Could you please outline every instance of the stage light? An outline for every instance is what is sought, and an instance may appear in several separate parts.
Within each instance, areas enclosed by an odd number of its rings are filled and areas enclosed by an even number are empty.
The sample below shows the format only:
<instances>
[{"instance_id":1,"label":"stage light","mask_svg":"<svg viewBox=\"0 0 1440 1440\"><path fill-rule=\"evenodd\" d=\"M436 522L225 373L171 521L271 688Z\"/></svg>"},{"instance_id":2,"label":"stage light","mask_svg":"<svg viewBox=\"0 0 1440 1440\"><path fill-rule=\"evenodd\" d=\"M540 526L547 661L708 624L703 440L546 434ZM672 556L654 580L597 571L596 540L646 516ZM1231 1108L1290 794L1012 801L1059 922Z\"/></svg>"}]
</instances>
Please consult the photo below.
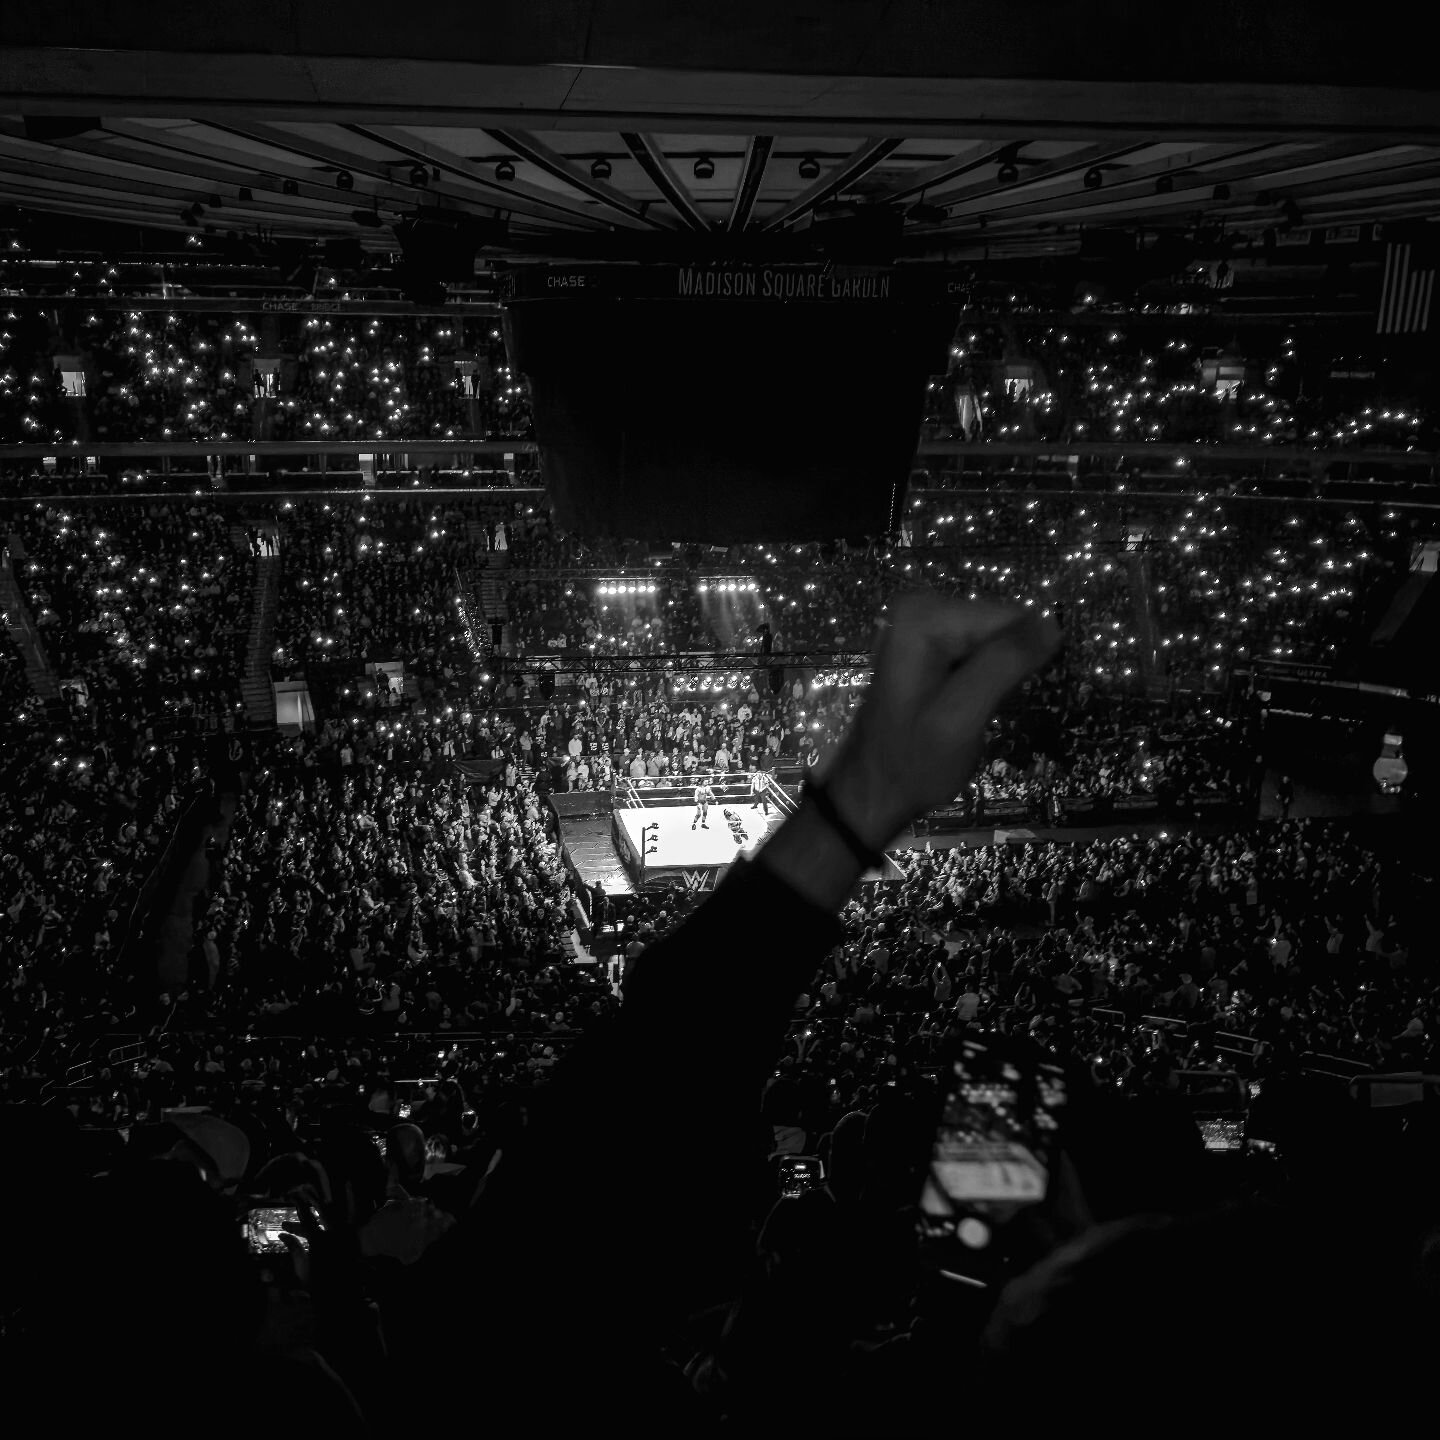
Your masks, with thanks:
<instances>
[{"instance_id":1,"label":"stage light","mask_svg":"<svg viewBox=\"0 0 1440 1440\"><path fill-rule=\"evenodd\" d=\"M1003 185L1011 185L1017 182L1019 178L1018 167L1012 163L1007 163L1000 166L997 176L998 182Z\"/></svg>"},{"instance_id":2,"label":"stage light","mask_svg":"<svg viewBox=\"0 0 1440 1440\"><path fill-rule=\"evenodd\" d=\"M343 191L351 191L354 187L354 178L352 173L346 170L341 170L336 174L335 181L336 187Z\"/></svg>"},{"instance_id":3,"label":"stage light","mask_svg":"<svg viewBox=\"0 0 1440 1440\"><path fill-rule=\"evenodd\" d=\"M607 159L598 158L592 162L590 169L591 179L598 181L602 181L610 179L613 172L611 163Z\"/></svg>"},{"instance_id":4,"label":"stage light","mask_svg":"<svg viewBox=\"0 0 1440 1440\"><path fill-rule=\"evenodd\" d=\"M806 156L799 162L798 171L800 178L807 180L813 180L819 177L821 170L818 160L813 156Z\"/></svg>"},{"instance_id":5,"label":"stage light","mask_svg":"<svg viewBox=\"0 0 1440 1440\"><path fill-rule=\"evenodd\" d=\"M299 196L299 185L294 179L284 179L282 182L282 194L289 196Z\"/></svg>"},{"instance_id":6,"label":"stage light","mask_svg":"<svg viewBox=\"0 0 1440 1440\"><path fill-rule=\"evenodd\" d=\"M514 180L516 176L515 166L512 161L506 159L499 162L495 168L495 177L502 182L509 182Z\"/></svg>"},{"instance_id":7,"label":"stage light","mask_svg":"<svg viewBox=\"0 0 1440 1440\"><path fill-rule=\"evenodd\" d=\"M1103 175L1098 167L1091 167L1085 174L1083 178L1084 187L1091 190L1100 188L1103 183Z\"/></svg>"},{"instance_id":8,"label":"stage light","mask_svg":"<svg viewBox=\"0 0 1440 1440\"><path fill-rule=\"evenodd\" d=\"M714 177L715 167L713 160L706 156L701 156L694 161L693 171L694 177L698 180L708 180Z\"/></svg>"},{"instance_id":9,"label":"stage light","mask_svg":"<svg viewBox=\"0 0 1440 1440\"><path fill-rule=\"evenodd\" d=\"M408 178L411 185L417 188L425 188L429 182L429 173L425 167L417 164L411 167Z\"/></svg>"},{"instance_id":10,"label":"stage light","mask_svg":"<svg viewBox=\"0 0 1440 1440\"><path fill-rule=\"evenodd\" d=\"M1231 189L1228 184L1222 183L1215 186L1212 193L1212 198L1217 201L1228 201L1231 197Z\"/></svg>"},{"instance_id":11,"label":"stage light","mask_svg":"<svg viewBox=\"0 0 1440 1440\"><path fill-rule=\"evenodd\" d=\"M1174 186L1173 176L1167 173L1157 176L1155 182L1155 190L1157 194L1168 194L1173 192Z\"/></svg>"}]
</instances>

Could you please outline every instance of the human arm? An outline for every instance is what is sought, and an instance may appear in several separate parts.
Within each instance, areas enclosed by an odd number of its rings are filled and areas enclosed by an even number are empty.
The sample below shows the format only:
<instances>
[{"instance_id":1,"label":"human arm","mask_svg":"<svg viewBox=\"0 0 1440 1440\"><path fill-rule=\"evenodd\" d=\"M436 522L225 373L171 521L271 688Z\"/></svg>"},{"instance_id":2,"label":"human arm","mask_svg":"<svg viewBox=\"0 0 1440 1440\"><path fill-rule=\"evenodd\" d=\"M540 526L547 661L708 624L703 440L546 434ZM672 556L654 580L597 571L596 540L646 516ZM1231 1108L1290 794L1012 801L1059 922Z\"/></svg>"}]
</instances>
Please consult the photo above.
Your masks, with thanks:
<instances>
[{"instance_id":1,"label":"human arm","mask_svg":"<svg viewBox=\"0 0 1440 1440\"><path fill-rule=\"evenodd\" d=\"M669 937L637 959L616 1025L581 1044L535 1108L521 1145L498 1166L467 1232L492 1297L485 1310L498 1318L482 1342L512 1347L530 1318L554 1332L557 1287L563 1287L565 1320L607 1388L617 1383L599 1358L638 1354L659 1315L687 1313L707 1296L731 1294L749 1246L748 1225L769 1184L758 1126L760 1090L779 1052L795 997L842 935L835 916L865 868L813 802L804 800L753 861L738 861L715 894ZM992 605L953 605L923 595L900 601L877 649L875 679L853 730L819 772L843 821L877 852L915 817L957 793L980 754L988 714L1008 690L1054 651L1059 635L1034 612Z\"/></svg>"}]
</instances>

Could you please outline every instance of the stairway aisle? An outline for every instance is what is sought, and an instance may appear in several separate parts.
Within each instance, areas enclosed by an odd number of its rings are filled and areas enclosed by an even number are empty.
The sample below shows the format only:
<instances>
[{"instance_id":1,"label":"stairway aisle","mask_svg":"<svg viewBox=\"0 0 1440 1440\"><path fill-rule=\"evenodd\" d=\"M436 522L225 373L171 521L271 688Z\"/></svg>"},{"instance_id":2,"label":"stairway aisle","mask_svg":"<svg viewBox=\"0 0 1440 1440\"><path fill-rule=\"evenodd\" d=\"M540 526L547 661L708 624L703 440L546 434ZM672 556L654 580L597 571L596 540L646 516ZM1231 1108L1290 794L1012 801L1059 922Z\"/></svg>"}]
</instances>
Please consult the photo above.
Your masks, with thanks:
<instances>
[{"instance_id":1,"label":"stairway aisle","mask_svg":"<svg viewBox=\"0 0 1440 1440\"><path fill-rule=\"evenodd\" d=\"M254 607L247 651L245 676L242 682L242 693L251 729L275 729L274 695L270 675L281 562L277 555L260 555L255 557Z\"/></svg>"},{"instance_id":2,"label":"stairway aisle","mask_svg":"<svg viewBox=\"0 0 1440 1440\"><path fill-rule=\"evenodd\" d=\"M1138 648L1138 658L1148 687L1153 693L1158 687L1163 693L1165 682L1164 670L1160 661L1160 636L1154 608L1151 569L1148 559L1142 552L1127 551L1124 558L1129 582Z\"/></svg>"},{"instance_id":3,"label":"stairway aisle","mask_svg":"<svg viewBox=\"0 0 1440 1440\"><path fill-rule=\"evenodd\" d=\"M0 568L0 609L4 614L8 635L23 657L29 686L42 700L60 702L59 679L48 661L36 627L14 571L13 563L7 558Z\"/></svg>"},{"instance_id":4,"label":"stairway aisle","mask_svg":"<svg viewBox=\"0 0 1440 1440\"><path fill-rule=\"evenodd\" d=\"M222 846L226 843L237 806L237 795L230 793L218 797L214 811L206 820L183 862L178 860L166 880L171 888L157 898L157 910L151 915L148 945L155 957L158 984L173 991L186 988L190 981L190 953L195 937L195 896L209 889L210 871L208 842L213 838Z\"/></svg>"},{"instance_id":5,"label":"stairway aisle","mask_svg":"<svg viewBox=\"0 0 1440 1440\"><path fill-rule=\"evenodd\" d=\"M497 623L502 624L501 649L503 653L513 653L513 636L509 626L509 613L506 595L508 584L508 551L491 551L489 557L489 563L478 575L478 596L486 630L484 641L487 649L491 648L491 626Z\"/></svg>"}]
</instances>

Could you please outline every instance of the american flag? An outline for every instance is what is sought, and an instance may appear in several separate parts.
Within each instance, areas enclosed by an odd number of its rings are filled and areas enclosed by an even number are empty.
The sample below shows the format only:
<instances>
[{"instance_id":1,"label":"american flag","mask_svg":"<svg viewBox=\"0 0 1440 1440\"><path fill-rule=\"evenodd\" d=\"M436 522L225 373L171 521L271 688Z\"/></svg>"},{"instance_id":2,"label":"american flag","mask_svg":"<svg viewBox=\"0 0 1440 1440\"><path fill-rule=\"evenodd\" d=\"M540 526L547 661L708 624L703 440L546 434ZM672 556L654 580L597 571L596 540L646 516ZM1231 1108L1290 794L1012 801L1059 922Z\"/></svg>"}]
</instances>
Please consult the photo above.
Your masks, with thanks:
<instances>
[{"instance_id":1,"label":"american flag","mask_svg":"<svg viewBox=\"0 0 1440 1440\"><path fill-rule=\"evenodd\" d=\"M1387 244L1376 329L1378 334L1418 334L1428 330L1435 279L1435 268L1431 252L1409 242L1393 243Z\"/></svg>"}]
</instances>

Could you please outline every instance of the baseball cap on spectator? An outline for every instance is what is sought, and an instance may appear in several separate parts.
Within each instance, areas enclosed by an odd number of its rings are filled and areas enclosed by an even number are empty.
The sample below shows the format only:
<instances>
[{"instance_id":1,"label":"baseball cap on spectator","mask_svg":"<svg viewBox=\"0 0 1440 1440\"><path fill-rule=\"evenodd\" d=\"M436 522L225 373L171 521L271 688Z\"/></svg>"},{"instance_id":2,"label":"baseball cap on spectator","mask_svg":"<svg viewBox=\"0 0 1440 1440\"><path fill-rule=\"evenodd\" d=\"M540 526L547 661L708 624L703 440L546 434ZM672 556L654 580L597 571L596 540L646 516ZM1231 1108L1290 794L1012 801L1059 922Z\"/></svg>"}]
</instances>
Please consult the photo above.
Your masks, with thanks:
<instances>
[{"instance_id":1,"label":"baseball cap on spectator","mask_svg":"<svg viewBox=\"0 0 1440 1440\"><path fill-rule=\"evenodd\" d=\"M199 1160L208 1178L218 1182L221 1188L232 1188L243 1179L250 1161L251 1145L243 1130L207 1112L191 1107L164 1112L164 1121L182 1134L184 1146Z\"/></svg>"},{"instance_id":2,"label":"baseball cap on spectator","mask_svg":"<svg viewBox=\"0 0 1440 1440\"><path fill-rule=\"evenodd\" d=\"M425 1134L418 1126L407 1123L392 1127L387 1134L386 1157L387 1167L393 1171L395 1179L402 1188L415 1188L423 1179L426 1166Z\"/></svg>"}]
</instances>

